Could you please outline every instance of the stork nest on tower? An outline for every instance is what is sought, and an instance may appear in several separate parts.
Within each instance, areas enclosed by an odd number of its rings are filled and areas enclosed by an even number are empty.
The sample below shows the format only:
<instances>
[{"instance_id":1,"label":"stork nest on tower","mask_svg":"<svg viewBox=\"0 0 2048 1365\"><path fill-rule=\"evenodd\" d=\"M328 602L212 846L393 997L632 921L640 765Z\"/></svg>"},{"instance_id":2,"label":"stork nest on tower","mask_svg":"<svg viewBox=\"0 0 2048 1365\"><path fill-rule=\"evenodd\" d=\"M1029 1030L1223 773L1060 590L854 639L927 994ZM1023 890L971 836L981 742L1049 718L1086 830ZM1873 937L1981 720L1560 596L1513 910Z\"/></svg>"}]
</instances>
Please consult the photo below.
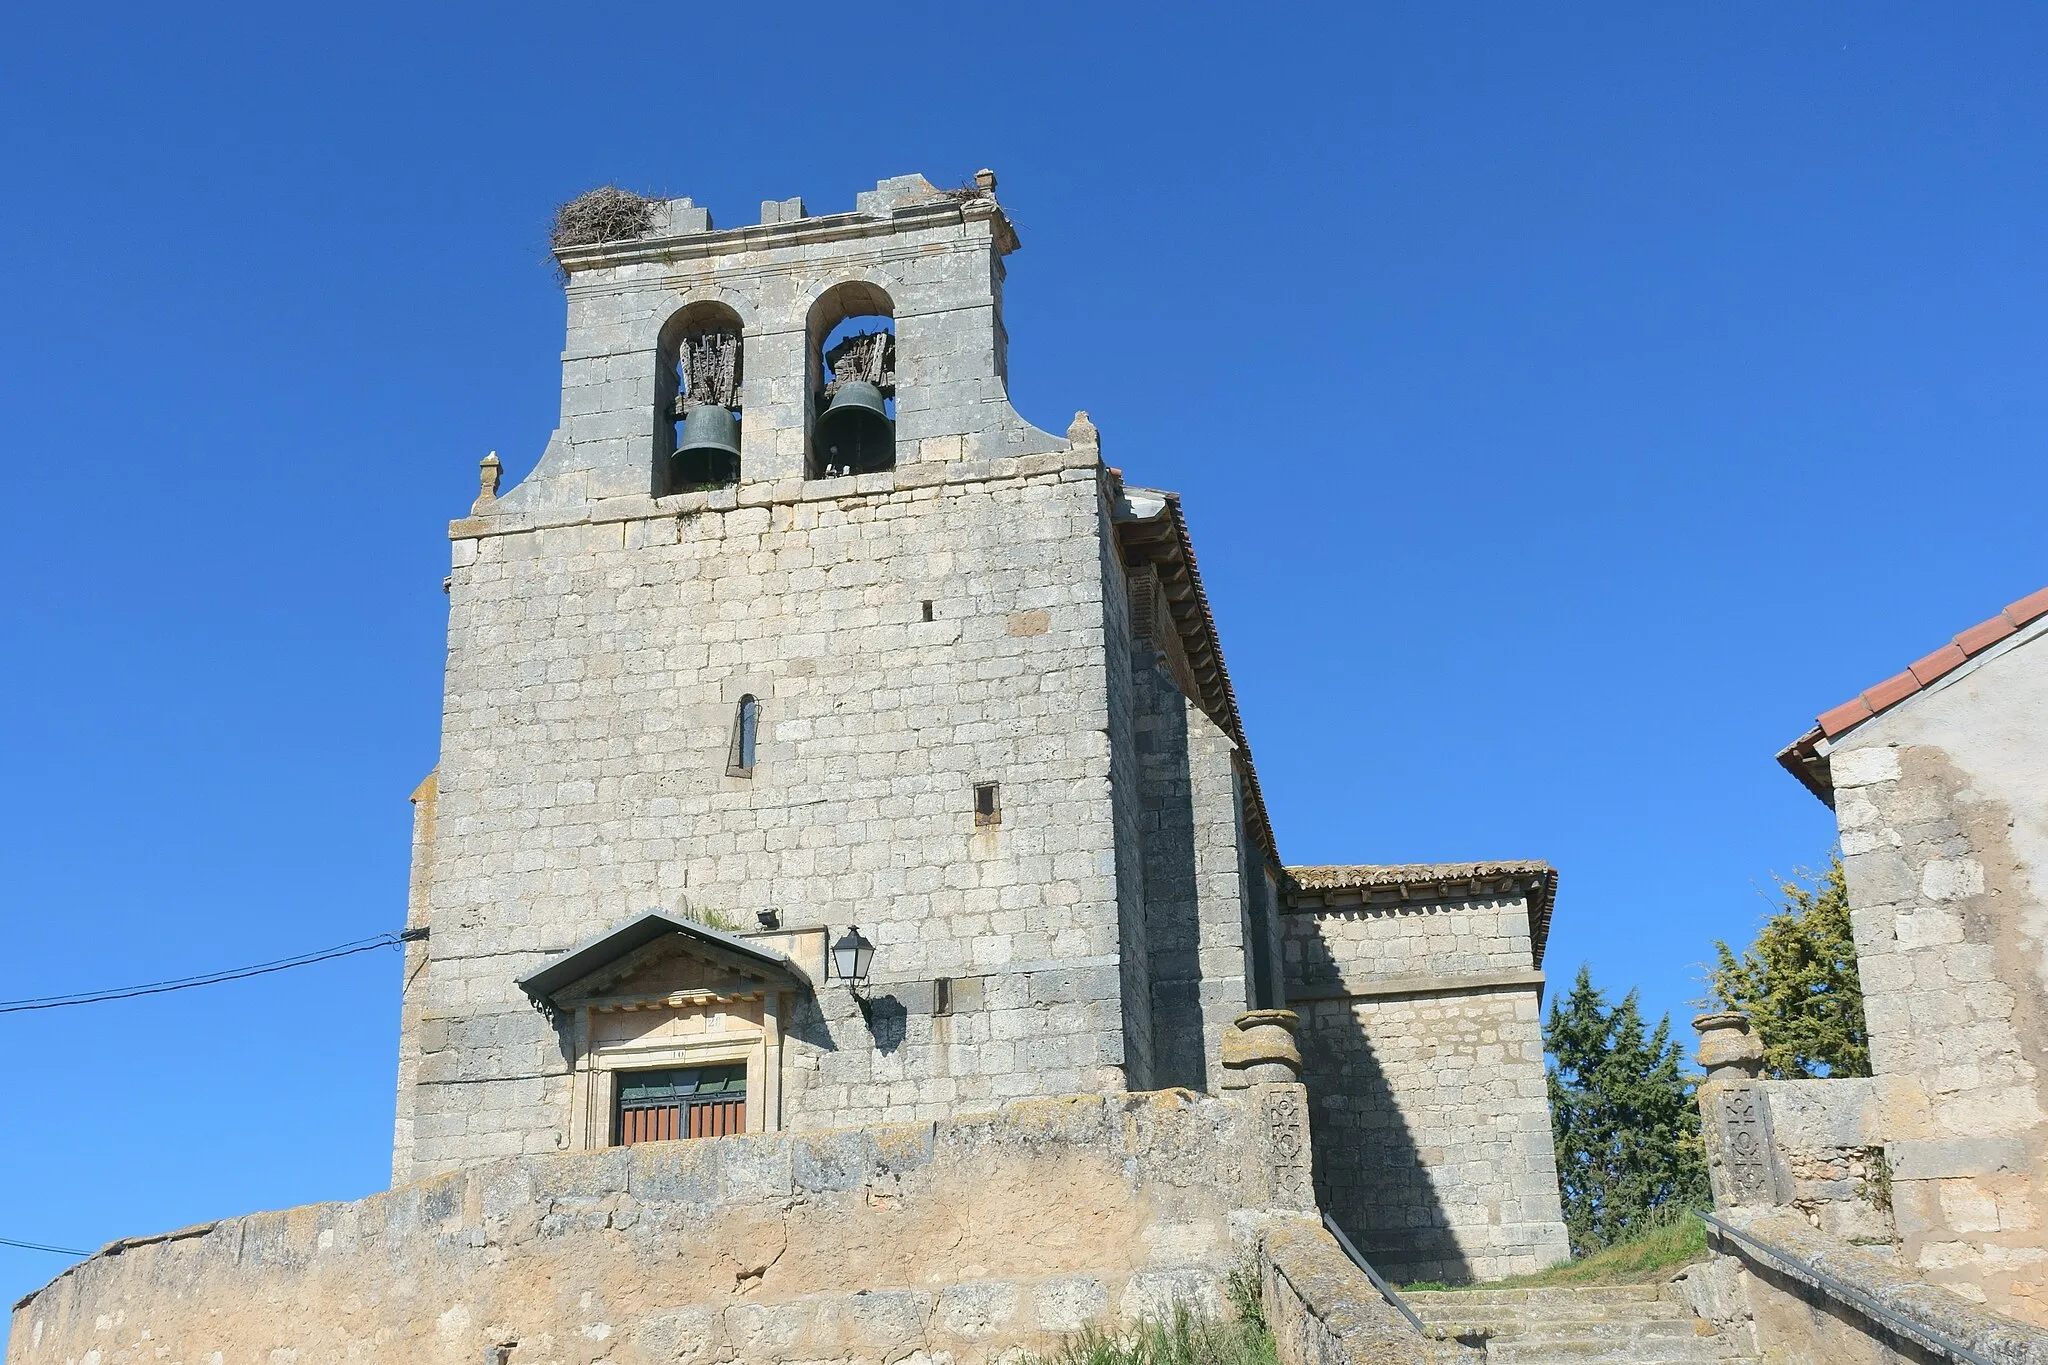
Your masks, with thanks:
<instances>
[{"instance_id":1,"label":"stork nest on tower","mask_svg":"<svg viewBox=\"0 0 2048 1365\"><path fill-rule=\"evenodd\" d=\"M550 238L551 246L556 249L600 244L640 237L653 227L653 200L613 185L607 185L585 192L557 208Z\"/></svg>"},{"instance_id":2,"label":"stork nest on tower","mask_svg":"<svg viewBox=\"0 0 2048 1365\"><path fill-rule=\"evenodd\" d=\"M740 337L735 331L717 330L686 336L683 341L681 361L684 384L676 403L678 415L692 408L707 404L735 408L740 381Z\"/></svg>"},{"instance_id":3,"label":"stork nest on tower","mask_svg":"<svg viewBox=\"0 0 2048 1365\"><path fill-rule=\"evenodd\" d=\"M826 387L826 394L834 394L846 383L858 381L874 385L886 395L894 394L894 335L886 330L854 334L845 338L823 356L834 378Z\"/></svg>"}]
</instances>

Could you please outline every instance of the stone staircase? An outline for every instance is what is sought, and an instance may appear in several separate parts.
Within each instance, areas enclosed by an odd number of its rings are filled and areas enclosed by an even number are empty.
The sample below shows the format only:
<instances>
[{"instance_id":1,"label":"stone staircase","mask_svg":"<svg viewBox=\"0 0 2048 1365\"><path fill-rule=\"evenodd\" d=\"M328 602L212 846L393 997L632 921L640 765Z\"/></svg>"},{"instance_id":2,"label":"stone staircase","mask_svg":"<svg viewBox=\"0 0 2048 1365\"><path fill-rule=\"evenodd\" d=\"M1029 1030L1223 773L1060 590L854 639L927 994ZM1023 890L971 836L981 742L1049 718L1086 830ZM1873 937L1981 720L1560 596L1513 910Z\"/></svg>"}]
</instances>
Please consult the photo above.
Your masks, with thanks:
<instances>
[{"instance_id":1,"label":"stone staircase","mask_svg":"<svg viewBox=\"0 0 2048 1365\"><path fill-rule=\"evenodd\" d=\"M1756 1365L1752 1347L1699 1318L1670 1283L1567 1288L1489 1289L1404 1292L1403 1297L1437 1337L1462 1343L1461 1359L1491 1365L1692 1365L1713 1361L1728 1365Z\"/></svg>"}]
</instances>

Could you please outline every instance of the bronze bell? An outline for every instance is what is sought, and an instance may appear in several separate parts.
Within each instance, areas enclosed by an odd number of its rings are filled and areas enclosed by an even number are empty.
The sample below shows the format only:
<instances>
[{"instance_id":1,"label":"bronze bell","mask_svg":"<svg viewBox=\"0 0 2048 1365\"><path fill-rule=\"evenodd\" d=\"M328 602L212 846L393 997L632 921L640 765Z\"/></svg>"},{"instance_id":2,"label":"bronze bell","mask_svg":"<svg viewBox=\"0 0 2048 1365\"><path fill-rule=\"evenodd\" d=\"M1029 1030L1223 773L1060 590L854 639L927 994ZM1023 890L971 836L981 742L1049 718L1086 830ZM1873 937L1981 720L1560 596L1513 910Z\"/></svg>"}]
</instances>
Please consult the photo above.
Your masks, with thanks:
<instances>
[{"instance_id":1,"label":"bronze bell","mask_svg":"<svg viewBox=\"0 0 2048 1365\"><path fill-rule=\"evenodd\" d=\"M737 416L729 409L716 404L701 403L685 411L678 447L672 457L672 486L682 488L712 485L727 485L738 482L740 467L739 425Z\"/></svg>"},{"instance_id":2,"label":"bronze bell","mask_svg":"<svg viewBox=\"0 0 2048 1365\"><path fill-rule=\"evenodd\" d=\"M894 421L888 417L882 390L872 383L855 380L842 384L825 412L818 418L815 430L816 459L824 475L871 473L894 468Z\"/></svg>"}]
</instances>

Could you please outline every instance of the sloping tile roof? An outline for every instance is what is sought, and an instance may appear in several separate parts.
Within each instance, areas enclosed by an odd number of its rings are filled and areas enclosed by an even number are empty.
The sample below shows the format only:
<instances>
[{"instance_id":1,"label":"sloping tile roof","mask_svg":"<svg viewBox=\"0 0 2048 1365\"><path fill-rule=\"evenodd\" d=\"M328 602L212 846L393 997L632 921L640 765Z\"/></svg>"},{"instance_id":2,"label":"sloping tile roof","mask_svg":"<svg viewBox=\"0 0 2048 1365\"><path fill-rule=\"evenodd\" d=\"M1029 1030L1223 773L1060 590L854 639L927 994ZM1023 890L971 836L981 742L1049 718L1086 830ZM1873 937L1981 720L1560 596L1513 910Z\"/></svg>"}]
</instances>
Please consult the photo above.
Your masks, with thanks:
<instances>
[{"instance_id":1,"label":"sloping tile roof","mask_svg":"<svg viewBox=\"0 0 2048 1365\"><path fill-rule=\"evenodd\" d=\"M1114 518L1118 540L1128 563L1137 560L1153 564L1165 595L1170 615L1201 693L1197 703L1238 748L1245 782L1245 821L1249 834L1274 865L1279 863L1277 846L1231 681L1223 660L1219 633L1203 586L1178 494L1167 491L1125 488L1120 469L1106 470L1119 506Z\"/></svg>"},{"instance_id":2,"label":"sloping tile roof","mask_svg":"<svg viewBox=\"0 0 2048 1365\"><path fill-rule=\"evenodd\" d=\"M1527 889L1533 963L1541 966L1557 889L1558 873L1549 863L1538 860L1507 860L1432 864L1295 866L1286 869L1297 891L1312 893L1348 890L1394 890L1404 899L1456 889L1465 884L1506 880L1520 882Z\"/></svg>"},{"instance_id":3,"label":"sloping tile roof","mask_svg":"<svg viewBox=\"0 0 2048 1365\"><path fill-rule=\"evenodd\" d=\"M2043 616L2048 616L2048 586L2007 606L2002 612L1954 636L1951 642L1849 700L1820 714L1814 728L1779 752L1777 761L1824 801L1832 805L1832 791L1815 746L1824 738L1831 740L1907 699L1972 658Z\"/></svg>"}]
</instances>

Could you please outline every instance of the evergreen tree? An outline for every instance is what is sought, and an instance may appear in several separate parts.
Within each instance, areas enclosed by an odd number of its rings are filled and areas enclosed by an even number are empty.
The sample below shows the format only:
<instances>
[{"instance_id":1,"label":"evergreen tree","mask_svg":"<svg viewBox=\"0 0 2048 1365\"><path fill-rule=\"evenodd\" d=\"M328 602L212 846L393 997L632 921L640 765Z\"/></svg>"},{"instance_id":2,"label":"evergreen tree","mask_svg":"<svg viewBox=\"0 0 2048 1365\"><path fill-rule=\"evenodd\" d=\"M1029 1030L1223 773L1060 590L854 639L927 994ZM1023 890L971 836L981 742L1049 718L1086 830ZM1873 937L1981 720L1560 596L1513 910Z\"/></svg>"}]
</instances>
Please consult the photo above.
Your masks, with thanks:
<instances>
[{"instance_id":1,"label":"evergreen tree","mask_svg":"<svg viewBox=\"0 0 2048 1365\"><path fill-rule=\"evenodd\" d=\"M1783 1080L1871 1075L1869 1046L1843 866L1838 853L1818 879L1778 881L1781 909L1766 919L1751 946L1738 957L1725 942L1715 941L1718 962L1708 979L1718 1006L1748 1013L1765 1050L1765 1075Z\"/></svg>"},{"instance_id":2,"label":"evergreen tree","mask_svg":"<svg viewBox=\"0 0 2048 1365\"><path fill-rule=\"evenodd\" d=\"M1615 1007L1591 983L1589 970L1582 966L1570 991L1552 1006L1544 1031L1549 1058L1548 1083L1566 1225L1574 1254L1581 1255L1638 1236L1686 1209L1705 1206L1710 1197L1692 1079L1681 1070L1681 1048L1671 1040L1668 1013L1647 1037L1634 989Z\"/></svg>"}]
</instances>

